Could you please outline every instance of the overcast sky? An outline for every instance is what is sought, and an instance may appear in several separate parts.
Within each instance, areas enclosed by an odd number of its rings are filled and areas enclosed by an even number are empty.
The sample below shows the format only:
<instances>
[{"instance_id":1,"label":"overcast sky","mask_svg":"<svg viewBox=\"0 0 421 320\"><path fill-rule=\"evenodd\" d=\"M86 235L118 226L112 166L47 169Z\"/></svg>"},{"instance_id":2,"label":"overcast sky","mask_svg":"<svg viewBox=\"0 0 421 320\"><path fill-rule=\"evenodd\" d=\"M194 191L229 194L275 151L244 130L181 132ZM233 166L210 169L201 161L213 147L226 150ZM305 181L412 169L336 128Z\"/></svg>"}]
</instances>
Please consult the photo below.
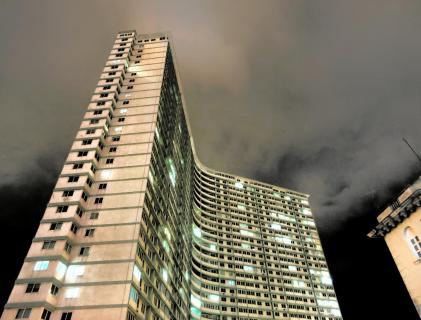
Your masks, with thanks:
<instances>
[{"instance_id":1,"label":"overcast sky","mask_svg":"<svg viewBox=\"0 0 421 320\"><path fill-rule=\"evenodd\" d=\"M337 230L370 199L382 203L391 197L391 187L414 179L420 172L420 164L401 139L405 138L421 153L421 2L400 0L304 1L295 0L233 1L107 1L17 1L1 0L0 7L0 76L1 119L0 186L17 186L27 181L54 181L70 146L118 30L135 29L140 33L167 31L171 32L196 147L201 161L212 168L261 180L309 193L319 228L323 230Z\"/></svg>"}]
</instances>

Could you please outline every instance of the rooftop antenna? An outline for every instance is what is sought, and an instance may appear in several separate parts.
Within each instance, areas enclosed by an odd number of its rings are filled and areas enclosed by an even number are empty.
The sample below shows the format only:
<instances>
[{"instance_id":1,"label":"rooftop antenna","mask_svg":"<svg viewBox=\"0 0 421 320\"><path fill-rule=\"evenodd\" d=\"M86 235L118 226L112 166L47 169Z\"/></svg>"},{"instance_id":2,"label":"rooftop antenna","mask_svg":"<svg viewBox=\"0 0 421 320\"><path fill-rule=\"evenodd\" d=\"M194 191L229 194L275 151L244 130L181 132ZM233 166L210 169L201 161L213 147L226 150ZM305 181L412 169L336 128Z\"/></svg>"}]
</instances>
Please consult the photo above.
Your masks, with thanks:
<instances>
[{"instance_id":1,"label":"rooftop antenna","mask_svg":"<svg viewBox=\"0 0 421 320\"><path fill-rule=\"evenodd\" d=\"M405 138L405 137L402 138L403 140L411 150L416 157L420 162L421 164L421 157L410 144Z\"/></svg>"}]
</instances>

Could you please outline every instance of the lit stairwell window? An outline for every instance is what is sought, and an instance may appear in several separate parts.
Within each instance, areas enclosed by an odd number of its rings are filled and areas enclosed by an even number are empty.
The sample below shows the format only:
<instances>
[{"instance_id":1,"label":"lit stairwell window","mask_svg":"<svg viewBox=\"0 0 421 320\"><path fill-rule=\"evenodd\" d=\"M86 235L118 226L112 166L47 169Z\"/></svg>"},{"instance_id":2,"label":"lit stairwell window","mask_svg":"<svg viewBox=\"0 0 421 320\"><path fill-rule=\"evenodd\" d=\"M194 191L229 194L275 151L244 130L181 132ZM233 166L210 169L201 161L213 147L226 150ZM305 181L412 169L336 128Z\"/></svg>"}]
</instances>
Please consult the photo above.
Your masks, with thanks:
<instances>
[{"instance_id":1,"label":"lit stairwell window","mask_svg":"<svg viewBox=\"0 0 421 320\"><path fill-rule=\"evenodd\" d=\"M408 246L412 253L415 257L417 259L421 259L421 242L418 236L416 235L411 227L406 227L404 230L404 236Z\"/></svg>"}]
</instances>

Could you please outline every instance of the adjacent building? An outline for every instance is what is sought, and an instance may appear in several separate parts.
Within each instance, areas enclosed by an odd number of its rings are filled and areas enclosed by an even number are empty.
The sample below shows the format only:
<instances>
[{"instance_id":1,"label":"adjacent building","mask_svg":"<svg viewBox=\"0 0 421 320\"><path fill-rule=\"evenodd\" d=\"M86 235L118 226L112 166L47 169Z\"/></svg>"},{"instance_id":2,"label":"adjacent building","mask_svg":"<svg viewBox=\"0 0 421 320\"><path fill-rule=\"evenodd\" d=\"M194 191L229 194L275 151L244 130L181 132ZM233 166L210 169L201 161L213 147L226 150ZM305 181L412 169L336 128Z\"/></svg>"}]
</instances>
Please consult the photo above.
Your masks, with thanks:
<instances>
[{"instance_id":1,"label":"adjacent building","mask_svg":"<svg viewBox=\"0 0 421 320\"><path fill-rule=\"evenodd\" d=\"M341 317L332 282L306 194L209 169L197 160L175 65L173 50L166 34L139 35L134 31L125 31L118 34L82 122L3 313L1 320L19 319L70 320L104 319L123 320L145 319L152 320L217 319L221 320L266 319L300 319L335 320Z\"/></svg>"},{"instance_id":2,"label":"adjacent building","mask_svg":"<svg viewBox=\"0 0 421 320\"><path fill-rule=\"evenodd\" d=\"M421 177L410 186L388 207L377 217L378 223L376 227L367 235L372 238L384 238L417 310L421 319L421 219Z\"/></svg>"}]
</instances>

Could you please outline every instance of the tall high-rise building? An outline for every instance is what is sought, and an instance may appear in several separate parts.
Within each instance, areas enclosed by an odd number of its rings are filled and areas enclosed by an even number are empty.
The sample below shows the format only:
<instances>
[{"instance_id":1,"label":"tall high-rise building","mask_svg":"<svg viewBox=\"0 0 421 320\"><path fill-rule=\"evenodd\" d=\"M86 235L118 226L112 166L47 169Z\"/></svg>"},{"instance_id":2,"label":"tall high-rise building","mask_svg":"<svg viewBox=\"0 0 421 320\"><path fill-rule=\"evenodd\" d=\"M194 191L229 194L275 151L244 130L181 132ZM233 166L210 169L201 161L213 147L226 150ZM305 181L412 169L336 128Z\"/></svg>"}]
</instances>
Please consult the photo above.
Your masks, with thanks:
<instances>
[{"instance_id":1,"label":"tall high-rise building","mask_svg":"<svg viewBox=\"0 0 421 320\"><path fill-rule=\"evenodd\" d=\"M0 320L19 319L68 320L201 319L313 319L324 320L341 319L339 307L306 194L209 169L199 162L196 156L174 61L173 51L165 34L137 35L135 31L119 32L76 137Z\"/></svg>"},{"instance_id":2,"label":"tall high-rise building","mask_svg":"<svg viewBox=\"0 0 421 320\"><path fill-rule=\"evenodd\" d=\"M394 200L392 204L383 211L377 218L378 225L367 235L372 238L384 238L394 260L421 319L421 176L412 185L407 188Z\"/></svg>"}]
</instances>

